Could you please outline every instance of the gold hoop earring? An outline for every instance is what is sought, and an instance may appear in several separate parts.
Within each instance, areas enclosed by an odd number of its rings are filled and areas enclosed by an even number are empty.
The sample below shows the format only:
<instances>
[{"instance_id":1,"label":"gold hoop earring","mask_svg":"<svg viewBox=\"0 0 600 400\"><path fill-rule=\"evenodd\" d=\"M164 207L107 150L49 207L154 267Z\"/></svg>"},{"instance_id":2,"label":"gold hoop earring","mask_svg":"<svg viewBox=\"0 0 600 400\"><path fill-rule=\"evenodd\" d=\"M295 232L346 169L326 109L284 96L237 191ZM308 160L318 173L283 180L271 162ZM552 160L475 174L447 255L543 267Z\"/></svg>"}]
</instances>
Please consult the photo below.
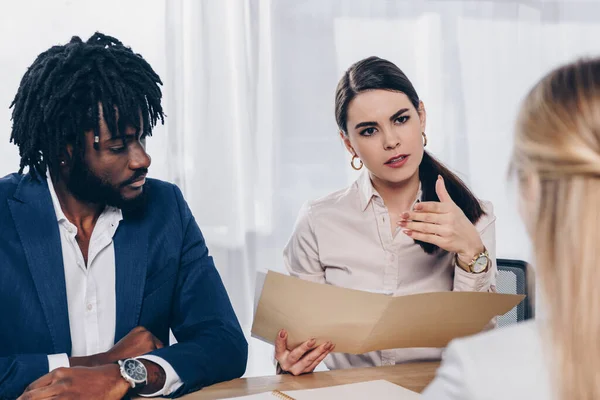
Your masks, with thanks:
<instances>
[{"instance_id":1,"label":"gold hoop earring","mask_svg":"<svg viewBox=\"0 0 600 400\"><path fill-rule=\"evenodd\" d=\"M423 140L424 138L423 143L423 147L426 147L427 146L427 142L428 142L426 134L423 132L422 131Z\"/></svg>"},{"instance_id":2,"label":"gold hoop earring","mask_svg":"<svg viewBox=\"0 0 600 400\"><path fill-rule=\"evenodd\" d=\"M359 159L360 164L359 164L358 168L354 163L355 159L359 158L358 157L357 155L353 155L352 159L351 160L351 165L353 169L358 171L359 170L363 167L363 163L362 160Z\"/></svg>"}]
</instances>

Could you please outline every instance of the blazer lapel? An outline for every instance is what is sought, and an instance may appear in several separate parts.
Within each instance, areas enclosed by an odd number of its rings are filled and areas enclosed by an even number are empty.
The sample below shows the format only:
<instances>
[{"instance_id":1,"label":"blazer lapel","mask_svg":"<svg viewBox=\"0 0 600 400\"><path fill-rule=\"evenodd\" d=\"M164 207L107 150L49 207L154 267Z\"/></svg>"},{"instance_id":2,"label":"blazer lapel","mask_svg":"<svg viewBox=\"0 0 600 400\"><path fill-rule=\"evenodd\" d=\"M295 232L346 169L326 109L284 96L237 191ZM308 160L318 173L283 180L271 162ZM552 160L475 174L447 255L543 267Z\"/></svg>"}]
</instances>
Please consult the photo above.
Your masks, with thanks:
<instances>
[{"instance_id":1,"label":"blazer lapel","mask_svg":"<svg viewBox=\"0 0 600 400\"><path fill-rule=\"evenodd\" d=\"M22 244L27 262L30 270L52 339L55 353L71 353L71 342L66 289L63 260L59 229L54 209L46 181L42 178L38 181L34 181L28 173L21 181L14 195L14 199L8 199L9 207Z\"/></svg>"},{"instance_id":2,"label":"blazer lapel","mask_svg":"<svg viewBox=\"0 0 600 400\"><path fill-rule=\"evenodd\" d=\"M116 272L116 322L115 343L126 335L134 328L138 326L146 279L149 233L142 218L132 218L125 213L113 238L115 250Z\"/></svg>"}]
</instances>

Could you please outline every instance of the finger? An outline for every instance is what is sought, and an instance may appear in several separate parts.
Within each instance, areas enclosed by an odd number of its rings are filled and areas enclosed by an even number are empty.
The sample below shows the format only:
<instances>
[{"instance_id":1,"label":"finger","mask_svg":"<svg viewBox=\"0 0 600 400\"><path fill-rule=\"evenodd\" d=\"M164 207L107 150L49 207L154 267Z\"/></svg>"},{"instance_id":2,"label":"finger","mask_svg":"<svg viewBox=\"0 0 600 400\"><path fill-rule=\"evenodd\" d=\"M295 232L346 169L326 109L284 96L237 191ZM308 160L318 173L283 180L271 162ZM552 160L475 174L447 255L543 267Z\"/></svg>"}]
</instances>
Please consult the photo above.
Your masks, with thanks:
<instances>
[{"instance_id":1,"label":"finger","mask_svg":"<svg viewBox=\"0 0 600 400\"><path fill-rule=\"evenodd\" d=\"M289 372L295 375L299 375L308 372L312 372L307 368L311 365L325 353L330 349L332 345L331 342L326 342L306 353L299 361L295 363L289 368Z\"/></svg>"},{"instance_id":2,"label":"finger","mask_svg":"<svg viewBox=\"0 0 600 400\"><path fill-rule=\"evenodd\" d=\"M413 209L417 214L425 212L430 213L436 213L441 214L450 212L452 209L452 205L449 203L444 203L432 201L430 202L421 202L415 205Z\"/></svg>"},{"instance_id":3,"label":"finger","mask_svg":"<svg viewBox=\"0 0 600 400\"><path fill-rule=\"evenodd\" d=\"M59 396L64 389L64 385L59 383L57 384L53 384L35 389L26 391L17 399L20 400L41 400L46 399L57 398L54 396Z\"/></svg>"},{"instance_id":4,"label":"finger","mask_svg":"<svg viewBox=\"0 0 600 400\"><path fill-rule=\"evenodd\" d=\"M55 379L56 375L61 375L63 372L61 368L59 368L41 377L26 387L25 392L31 391L36 389L50 385Z\"/></svg>"},{"instance_id":5,"label":"finger","mask_svg":"<svg viewBox=\"0 0 600 400\"><path fill-rule=\"evenodd\" d=\"M311 349L313 348L317 341L313 338L301 344L291 351L287 357L288 363L292 364L296 363L305 354Z\"/></svg>"},{"instance_id":6,"label":"finger","mask_svg":"<svg viewBox=\"0 0 600 400\"><path fill-rule=\"evenodd\" d=\"M275 343L275 358L280 362L282 357L286 354L287 350L287 333L286 331L282 329L276 338Z\"/></svg>"},{"instance_id":7,"label":"finger","mask_svg":"<svg viewBox=\"0 0 600 400\"><path fill-rule=\"evenodd\" d=\"M443 248L443 243L445 243L444 239L440 236L436 235L417 232L409 230L403 230L404 233L416 240L424 242L433 244L439 247Z\"/></svg>"},{"instance_id":8,"label":"finger","mask_svg":"<svg viewBox=\"0 0 600 400\"><path fill-rule=\"evenodd\" d=\"M454 204L454 202L450 196L446 188L444 179L439 174L437 179L435 189L436 187L436 192L440 201L440 202L445 203Z\"/></svg>"},{"instance_id":9,"label":"finger","mask_svg":"<svg viewBox=\"0 0 600 400\"><path fill-rule=\"evenodd\" d=\"M401 214L402 220L398 222L399 226L401 222L408 222L413 221L424 222L432 224L441 224L446 223L446 214L433 213L429 212L405 212Z\"/></svg>"},{"instance_id":10,"label":"finger","mask_svg":"<svg viewBox=\"0 0 600 400\"><path fill-rule=\"evenodd\" d=\"M302 370L306 369L309 366L318 358L325 353L327 353L332 346L331 342L326 342L307 353L296 363L298 367Z\"/></svg>"},{"instance_id":11,"label":"finger","mask_svg":"<svg viewBox=\"0 0 600 400\"><path fill-rule=\"evenodd\" d=\"M334 344L331 344L325 352L324 352L320 355L307 367L305 369L302 373L308 373L313 372L316 367L334 350L335 346Z\"/></svg>"},{"instance_id":12,"label":"finger","mask_svg":"<svg viewBox=\"0 0 600 400\"><path fill-rule=\"evenodd\" d=\"M409 221L402 222L402 220L399 224L401 227L407 230L417 232L431 234L441 236L448 236L448 230L445 226L436 224L419 222Z\"/></svg>"},{"instance_id":13,"label":"finger","mask_svg":"<svg viewBox=\"0 0 600 400\"><path fill-rule=\"evenodd\" d=\"M164 347L164 345L161 340L155 337L154 338L154 344L156 348L156 349L160 349Z\"/></svg>"}]
</instances>

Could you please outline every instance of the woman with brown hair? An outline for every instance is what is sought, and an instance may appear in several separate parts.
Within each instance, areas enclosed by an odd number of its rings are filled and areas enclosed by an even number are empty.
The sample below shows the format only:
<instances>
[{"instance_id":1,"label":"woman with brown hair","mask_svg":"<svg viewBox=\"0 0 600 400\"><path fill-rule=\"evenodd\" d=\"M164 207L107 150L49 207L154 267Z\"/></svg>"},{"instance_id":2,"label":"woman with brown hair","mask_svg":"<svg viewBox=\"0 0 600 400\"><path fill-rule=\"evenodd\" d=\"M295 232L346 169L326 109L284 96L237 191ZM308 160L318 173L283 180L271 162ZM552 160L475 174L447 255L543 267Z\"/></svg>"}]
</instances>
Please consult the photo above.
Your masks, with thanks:
<instances>
[{"instance_id":1,"label":"woman with brown hair","mask_svg":"<svg viewBox=\"0 0 600 400\"><path fill-rule=\"evenodd\" d=\"M340 80L336 91L335 112L340 136L349 153L353 169L364 169L360 178L349 187L307 204L301 212L290 240L284 251L284 262L290 274L307 280L348 288L398 295L437 291L495 291L496 268L495 255L495 217L490 203L479 201L460 179L425 150L427 144L425 107L412 84L403 72L391 62L371 56L352 65ZM336 353L324 360L329 368L343 368L388 365L410 361L440 359L442 349L388 349L359 355ZM314 339L306 342L294 349L287 349L287 333L282 329L276 341L276 358L282 371L298 374L310 372L334 349L334 344L326 342L316 348Z\"/></svg>"}]
</instances>

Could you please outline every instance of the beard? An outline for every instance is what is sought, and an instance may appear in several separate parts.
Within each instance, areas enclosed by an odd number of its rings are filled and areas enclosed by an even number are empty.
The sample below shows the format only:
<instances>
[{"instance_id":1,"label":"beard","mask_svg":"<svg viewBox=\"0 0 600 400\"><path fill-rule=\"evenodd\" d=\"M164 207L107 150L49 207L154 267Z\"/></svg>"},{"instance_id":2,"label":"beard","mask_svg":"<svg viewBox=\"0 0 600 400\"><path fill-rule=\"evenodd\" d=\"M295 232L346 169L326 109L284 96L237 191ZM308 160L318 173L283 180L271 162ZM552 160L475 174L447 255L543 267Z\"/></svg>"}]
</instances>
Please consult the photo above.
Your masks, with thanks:
<instances>
[{"instance_id":1,"label":"beard","mask_svg":"<svg viewBox=\"0 0 600 400\"><path fill-rule=\"evenodd\" d=\"M67 185L68 190L79 200L83 202L95 204L102 204L120 209L125 213L139 215L143 214L147 202L146 185L136 197L128 199L123 197L120 189L128 185L145 173L147 173L147 169L137 170L133 177L118 185L114 185L105 179L95 174L89 168L81 154L74 157Z\"/></svg>"}]
</instances>

